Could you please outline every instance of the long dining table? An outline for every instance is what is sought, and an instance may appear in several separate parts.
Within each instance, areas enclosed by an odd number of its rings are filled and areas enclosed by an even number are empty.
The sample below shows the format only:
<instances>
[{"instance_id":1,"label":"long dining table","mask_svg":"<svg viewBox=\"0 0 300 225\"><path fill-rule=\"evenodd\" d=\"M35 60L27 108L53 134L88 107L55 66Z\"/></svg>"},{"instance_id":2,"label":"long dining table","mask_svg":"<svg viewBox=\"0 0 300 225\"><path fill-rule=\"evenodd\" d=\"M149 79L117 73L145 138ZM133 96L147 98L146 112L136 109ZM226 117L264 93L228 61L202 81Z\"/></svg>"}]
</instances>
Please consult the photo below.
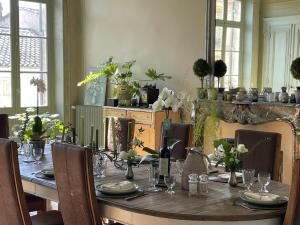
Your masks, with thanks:
<instances>
[{"instance_id":1,"label":"long dining table","mask_svg":"<svg viewBox=\"0 0 300 225\"><path fill-rule=\"evenodd\" d=\"M123 197L115 196L106 196L97 192L97 205L99 212L99 216L130 225L222 225L226 224L235 225L277 225L282 224L282 219L285 213L285 208L270 210L258 210L248 209L240 206L239 201L239 196L244 187L240 186L233 188L226 183L216 182L209 182L208 194L189 197L188 191L182 190L178 183L175 190L176 194L171 196L164 191L155 193L149 192L142 196L129 201ZM41 169L52 167L52 157L49 149L46 149L45 156L41 163L29 163L23 162L25 156L19 156L19 163L23 186L24 191L46 199L59 202L55 180L42 178L37 174ZM99 178L95 177L95 185L110 182L121 181L126 180L124 171L115 168L113 164L109 162L105 178ZM149 187L148 174L148 165L143 165L134 169L134 177L133 182L140 186L141 189L145 190ZM289 186L281 183L272 181L268 189L273 193L286 196L289 196Z\"/></svg>"}]
</instances>

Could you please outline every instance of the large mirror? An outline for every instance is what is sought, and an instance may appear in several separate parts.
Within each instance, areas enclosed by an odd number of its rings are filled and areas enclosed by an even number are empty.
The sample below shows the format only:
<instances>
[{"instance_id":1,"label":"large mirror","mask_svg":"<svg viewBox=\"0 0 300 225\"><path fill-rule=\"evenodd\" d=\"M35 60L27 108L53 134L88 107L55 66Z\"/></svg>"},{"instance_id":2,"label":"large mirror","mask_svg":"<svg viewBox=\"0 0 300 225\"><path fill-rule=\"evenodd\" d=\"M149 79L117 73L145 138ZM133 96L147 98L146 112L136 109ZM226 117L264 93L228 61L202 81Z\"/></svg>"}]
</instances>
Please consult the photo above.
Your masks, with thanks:
<instances>
[{"instance_id":1,"label":"large mirror","mask_svg":"<svg viewBox=\"0 0 300 225\"><path fill-rule=\"evenodd\" d=\"M300 56L300 0L212 0L214 9L209 9L216 14L210 18L215 22L215 29L211 29L211 37L215 42L214 47L210 48L210 54L214 56L216 60L220 59L224 60L227 65L227 74L222 80L222 86L227 89L231 88L242 87L248 88L256 87L261 90L265 87L271 87L274 92L279 92L282 86L286 86L289 93L292 93L296 88L296 86L300 86L300 82L293 78L290 72L290 66L293 60Z\"/></svg>"}]
</instances>

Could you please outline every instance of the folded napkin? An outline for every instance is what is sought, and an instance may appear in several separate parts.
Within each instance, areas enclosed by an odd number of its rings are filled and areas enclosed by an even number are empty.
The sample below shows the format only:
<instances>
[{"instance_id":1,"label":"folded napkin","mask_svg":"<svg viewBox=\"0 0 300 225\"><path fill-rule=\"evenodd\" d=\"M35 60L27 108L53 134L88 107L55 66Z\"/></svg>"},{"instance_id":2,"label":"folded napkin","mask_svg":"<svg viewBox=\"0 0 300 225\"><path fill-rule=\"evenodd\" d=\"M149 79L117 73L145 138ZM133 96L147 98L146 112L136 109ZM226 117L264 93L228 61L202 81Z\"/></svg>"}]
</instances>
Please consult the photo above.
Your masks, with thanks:
<instances>
[{"instance_id":1,"label":"folded napkin","mask_svg":"<svg viewBox=\"0 0 300 225\"><path fill-rule=\"evenodd\" d=\"M272 202L277 200L281 197L279 195L268 193L260 193L248 192L244 192L244 195L249 198L262 201L268 202Z\"/></svg>"},{"instance_id":2,"label":"folded napkin","mask_svg":"<svg viewBox=\"0 0 300 225\"><path fill-rule=\"evenodd\" d=\"M109 183L108 183L101 185L102 190L111 191L128 191L133 190L134 186L135 187L133 183L128 181L121 181L123 182Z\"/></svg>"}]
</instances>

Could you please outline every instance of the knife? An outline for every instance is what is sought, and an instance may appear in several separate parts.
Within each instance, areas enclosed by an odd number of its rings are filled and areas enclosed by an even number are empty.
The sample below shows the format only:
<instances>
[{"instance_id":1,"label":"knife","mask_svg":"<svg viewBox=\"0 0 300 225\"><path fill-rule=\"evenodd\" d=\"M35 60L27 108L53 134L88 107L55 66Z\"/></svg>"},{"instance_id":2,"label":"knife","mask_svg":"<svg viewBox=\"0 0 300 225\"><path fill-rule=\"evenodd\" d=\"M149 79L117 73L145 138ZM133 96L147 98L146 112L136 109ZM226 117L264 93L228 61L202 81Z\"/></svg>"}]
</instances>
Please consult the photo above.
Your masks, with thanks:
<instances>
[{"instance_id":1,"label":"knife","mask_svg":"<svg viewBox=\"0 0 300 225\"><path fill-rule=\"evenodd\" d=\"M147 194L145 192L141 192L133 196L127 197L125 199L126 201L130 201L139 197L141 197Z\"/></svg>"}]
</instances>

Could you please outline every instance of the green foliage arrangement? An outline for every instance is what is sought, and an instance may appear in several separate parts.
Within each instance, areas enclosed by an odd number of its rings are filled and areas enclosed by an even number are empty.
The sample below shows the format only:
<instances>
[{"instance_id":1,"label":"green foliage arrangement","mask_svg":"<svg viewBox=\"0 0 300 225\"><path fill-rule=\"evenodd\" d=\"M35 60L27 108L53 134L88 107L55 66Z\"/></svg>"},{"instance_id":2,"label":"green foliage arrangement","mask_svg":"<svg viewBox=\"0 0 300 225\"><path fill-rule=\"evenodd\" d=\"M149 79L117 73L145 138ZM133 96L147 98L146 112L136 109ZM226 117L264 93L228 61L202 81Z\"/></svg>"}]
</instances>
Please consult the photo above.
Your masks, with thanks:
<instances>
[{"instance_id":1,"label":"green foliage arrangement","mask_svg":"<svg viewBox=\"0 0 300 225\"><path fill-rule=\"evenodd\" d=\"M148 71L144 74L152 80L158 80L165 81L165 80L173 78L170 76L164 75L163 73L159 73L154 69L148 69Z\"/></svg>"},{"instance_id":2,"label":"green foliage arrangement","mask_svg":"<svg viewBox=\"0 0 300 225\"><path fill-rule=\"evenodd\" d=\"M218 88L220 88L220 78L224 77L227 71L227 67L224 61L222 60L217 60L216 62L215 60L214 69L214 76L218 78Z\"/></svg>"},{"instance_id":3,"label":"green foliage arrangement","mask_svg":"<svg viewBox=\"0 0 300 225\"><path fill-rule=\"evenodd\" d=\"M201 81L201 86L203 89L204 83L204 77L208 75L211 71L211 67L210 66L207 62L207 61L201 58L197 60L196 60L193 66L193 70L195 75L199 77Z\"/></svg>"},{"instance_id":4,"label":"green foliage arrangement","mask_svg":"<svg viewBox=\"0 0 300 225\"><path fill-rule=\"evenodd\" d=\"M33 108L27 108L24 113L14 115L9 118L18 122L13 126L13 137L20 139L21 143L30 141L31 140L38 140L46 138L54 139L63 132L64 128L64 124L58 119L59 115L57 114L52 114L46 113L36 116L36 110ZM64 131L67 132L67 130Z\"/></svg>"},{"instance_id":5,"label":"green foliage arrangement","mask_svg":"<svg viewBox=\"0 0 300 225\"><path fill-rule=\"evenodd\" d=\"M300 57L299 57L294 60L293 61L290 68L290 71L295 79L300 80Z\"/></svg>"},{"instance_id":6,"label":"green foliage arrangement","mask_svg":"<svg viewBox=\"0 0 300 225\"><path fill-rule=\"evenodd\" d=\"M97 73L94 73L87 75L85 79L79 82L78 82L77 86L81 86L89 83L101 76L106 76L111 82L114 86L127 86L131 95L139 95L140 93L140 87L141 89L139 82L133 79L133 75L132 68L135 65L136 61L134 60L129 61L122 64L114 62L113 57L110 57L107 61L99 66L99 69ZM114 88L113 91L113 95L117 95L118 93L118 88Z\"/></svg>"}]
</instances>

